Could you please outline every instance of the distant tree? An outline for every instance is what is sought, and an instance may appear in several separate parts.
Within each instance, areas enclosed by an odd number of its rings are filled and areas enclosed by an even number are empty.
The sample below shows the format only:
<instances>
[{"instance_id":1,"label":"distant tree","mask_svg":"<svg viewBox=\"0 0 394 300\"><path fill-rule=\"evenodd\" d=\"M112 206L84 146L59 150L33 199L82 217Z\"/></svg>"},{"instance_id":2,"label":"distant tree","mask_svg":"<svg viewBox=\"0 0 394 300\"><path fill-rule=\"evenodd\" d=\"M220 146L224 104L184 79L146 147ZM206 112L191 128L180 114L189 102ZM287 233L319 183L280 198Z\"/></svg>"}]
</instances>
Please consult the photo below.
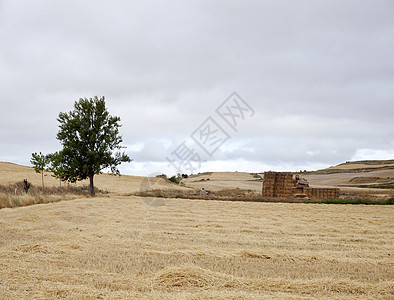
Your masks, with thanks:
<instances>
[{"instance_id":1,"label":"distant tree","mask_svg":"<svg viewBox=\"0 0 394 300\"><path fill-rule=\"evenodd\" d=\"M123 152L116 151L126 147L121 146L122 138L119 133L120 121L119 117L109 115L105 103L105 97L96 97L88 99L80 99L74 103L74 110L67 113L60 112L58 119L60 129L57 135L57 139L61 142L63 148L60 152L62 165L61 170L58 175L61 180L66 180L72 182L89 178L90 182L90 194L94 197L94 174L100 174L103 169L109 168L112 174L120 174L117 166L123 162L129 162L132 160Z\"/></svg>"},{"instance_id":2,"label":"distant tree","mask_svg":"<svg viewBox=\"0 0 394 300\"><path fill-rule=\"evenodd\" d=\"M182 180L183 177L182 177L180 173L178 173L175 177L175 175L169 178L170 181L174 183L179 184Z\"/></svg>"},{"instance_id":3,"label":"distant tree","mask_svg":"<svg viewBox=\"0 0 394 300\"><path fill-rule=\"evenodd\" d=\"M49 166L48 170L52 172L53 174L52 176L60 180L60 190L61 188L62 176L64 172L64 165L62 159L62 153L61 151L50 154L48 154Z\"/></svg>"},{"instance_id":4,"label":"distant tree","mask_svg":"<svg viewBox=\"0 0 394 300\"><path fill-rule=\"evenodd\" d=\"M36 173L41 173L42 177L42 189L44 193L44 171L47 166L49 162L49 160L48 155L45 155L40 152L39 154L37 153L32 153L32 157L30 161Z\"/></svg>"}]
</instances>

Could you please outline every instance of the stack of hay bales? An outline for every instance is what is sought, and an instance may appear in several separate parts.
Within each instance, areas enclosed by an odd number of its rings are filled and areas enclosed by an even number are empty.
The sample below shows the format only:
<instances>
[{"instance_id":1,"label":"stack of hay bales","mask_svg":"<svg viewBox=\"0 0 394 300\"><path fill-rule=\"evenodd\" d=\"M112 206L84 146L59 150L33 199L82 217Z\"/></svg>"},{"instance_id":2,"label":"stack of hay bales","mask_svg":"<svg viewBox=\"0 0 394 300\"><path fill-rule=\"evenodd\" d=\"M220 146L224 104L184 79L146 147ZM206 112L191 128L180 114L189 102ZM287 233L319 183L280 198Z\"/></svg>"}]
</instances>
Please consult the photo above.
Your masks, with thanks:
<instances>
[{"instance_id":1,"label":"stack of hay bales","mask_svg":"<svg viewBox=\"0 0 394 300\"><path fill-rule=\"evenodd\" d=\"M317 199L335 199L339 198L339 194L340 192L339 188L310 188L305 190L306 195L310 198Z\"/></svg>"},{"instance_id":2,"label":"stack of hay bales","mask_svg":"<svg viewBox=\"0 0 394 300\"><path fill-rule=\"evenodd\" d=\"M262 193L263 197L274 197L275 179L275 173L273 172L266 172L264 173L263 184Z\"/></svg>"},{"instance_id":3,"label":"stack of hay bales","mask_svg":"<svg viewBox=\"0 0 394 300\"><path fill-rule=\"evenodd\" d=\"M274 197L279 197L286 198L296 196L301 196L303 195L312 199L338 199L340 191L339 188L311 188L306 180L300 179L294 179L292 172L274 172L270 171L264 173L264 177L262 193L263 197L273 198Z\"/></svg>"},{"instance_id":4,"label":"stack of hay bales","mask_svg":"<svg viewBox=\"0 0 394 300\"><path fill-rule=\"evenodd\" d=\"M309 188L308 187L300 186L295 186L297 187L292 187L292 194L293 196L297 196L304 195L305 197L307 196L305 190Z\"/></svg>"},{"instance_id":5,"label":"stack of hay bales","mask_svg":"<svg viewBox=\"0 0 394 300\"><path fill-rule=\"evenodd\" d=\"M264 172L263 190L262 191L263 197L287 197L292 196L292 189L295 185L295 181L291 172Z\"/></svg>"}]
</instances>

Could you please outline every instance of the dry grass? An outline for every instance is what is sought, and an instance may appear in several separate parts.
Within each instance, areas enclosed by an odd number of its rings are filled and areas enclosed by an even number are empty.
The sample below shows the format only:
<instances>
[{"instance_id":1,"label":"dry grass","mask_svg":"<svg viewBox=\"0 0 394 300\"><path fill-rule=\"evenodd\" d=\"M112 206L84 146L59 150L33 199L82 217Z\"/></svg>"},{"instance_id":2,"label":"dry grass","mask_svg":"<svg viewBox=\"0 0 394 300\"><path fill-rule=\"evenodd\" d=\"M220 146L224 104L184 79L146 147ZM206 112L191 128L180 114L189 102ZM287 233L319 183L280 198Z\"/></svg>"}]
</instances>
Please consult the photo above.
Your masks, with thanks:
<instances>
[{"instance_id":1,"label":"dry grass","mask_svg":"<svg viewBox=\"0 0 394 300\"><path fill-rule=\"evenodd\" d=\"M14 207L27 206L37 204L57 202L60 201L74 199L76 196L68 195L34 195L36 196L30 195L25 195L15 196L3 193L0 192L0 209L5 208L10 208Z\"/></svg>"},{"instance_id":2,"label":"dry grass","mask_svg":"<svg viewBox=\"0 0 394 300\"><path fill-rule=\"evenodd\" d=\"M357 178L357 180L361 180L362 178L366 178L365 180L372 177L377 178L381 180L394 177L394 168L389 170L380 170L367 172L353 173L347 173L325 174L320 174L300 175L307 179L313 186L320 187L339 187L352 185L359 184L353 181Z\"/></svg>"},{"instance_id":3,"label":"dry grass","mask_svg":"<svg viewBox=\"0 0 394 300\"><path fill-rule=\"evenodd\" d=\"M24 186L23 182L16 182L18 183L4 185L0 184L0 208L8 208L38 204L56 202L63 200L68 200L76 198L77 196L86 195L88 194L88 189L86 186L82 189L77 188L73 185L69 186L63 186L62 188L56 187L46 187L43 192L41 187L31 186L27 194L24 190Z\"/></svg>"},{"instance_id":4,"label":"dry grass","mask_svg":"<svg viewBox=\"0 0 394 300\"><path fill-rule=\"evenodd\" d=\"M234 189L227 189L219 190L214 192L210 192L206 195L201 195L200 191L192 190L193 189L185 190L178 190L166 189L164 190L158 189L153 190L139 191L131 195L143 197L168 198L198 199L209 200L234 201L250 201L259 202L263 201L261 193L256 192L251 190L244 190L237 188Z\"/></svg>"},{"instance_id":5,"label":"dry grass","mask_svg":"<svg viewBox=\"0 0 394 300\"><path fill-rule=\"evenodd\" d=\"M238 188L242 189L247 190L261 191L262 183L257 180L252 174L244 172L211 172L198 175L194 175L181 181L187 186L198 189L204 188L204 189L213 191L217 191L225 189Z\"/></svg>"},{"instance_id":6,"label":"dry grass","mask_svg":"<svg viewBox=\"0 0 394 300\"><path fill-rule=\"evenodd\" d=\"M330 167L322 170L345 170L364 169L376 169L390 167L390 168L394 168L394 163L383 164L375 165L371 165L360 163L356 163L352 164L343 164L336 166Z\"/></svg>"},{"instance_id":7,"label":"dry grass","mask_svg":"<svg viewBox=\"0 0 394 300\"><path fill-rule=\"evenodd\" d=\"M237 188L233 189L226 189L210 192L207 194L201 194L200 191L192 190L165 189L165 190L160 189L141 191L136 192L130 195L142 197L167 198L173 198L192 199L230 201L255 202L267 202L290 203L306 203L310 204L314 203L347 204L358 204L381 205L394 205L394 190L374 191L371 188L363 191L355 190L357 191L351 190L341 195L339 199L314 199L293 197L283 198L284 197L263 198L261 193L251 190L244 190Z\"/></svg>"},{"instance_id":8,"label":"dry grass","mask_svg":"<svg viewBox=\"0 0 394 300\"><path fill-rule=\"evenodd\" d=\"M102 174L94 176L94 183L96 188L116 194L129 194L139 190L162 189L177 189L181 190L185 188L170 183L162 178L154 178L148 177L123 175L121 176L115 176L107 174ZM0 162L0 184L5 185L11 184L22 181L25 178L35 186L41 186L41 174L35 173L34 168L10 163ZM59 187L59 181L53 177L52 177L50 172L45 172L44 182L46 187ZM69 184L72 186L85 186L89 184L89 180L85 180L77 183L78 184Z\"/></svg>"},{"instance_id":9,"label":"dry grass","mask_svg":"<svg viewBox=\"0 0 394 300\"><path fill-rule=\"evenodd\" d=\"M394 197L394 193L388 189L367 189L358 187L358 183L352 181L355 177L360 178L370 178L372 177L379 178L378 182L383 182L389 178L394 178L394 169L387 169L368 172L352 173L320 174L301 174L301 176L306 178L309 182L311 187L322 188L326 188L339 187L343 191L347 193L354 194L361 197L376 198L374 195L378 195L379 199L384 193L386 198ZM214 192L229 189L239 188L243 190L251 190L257 193L261 193L262 187L262 182L252 174L241 172L212 172L199 175L192 176L187 179L182 181L188 187L195 189L199 189L203 188Z\"/></svg>"},{"instance_id":10,"label":"dry grass","mask_svg":"<svg viewBox=\"0 0 394 300\"><path fill-rule=\"evenodd\" d=\"M110 196L75 200L34 206L0 210L0 266L0 298L7 299L309 299L393 299L394 295L394 228L393 224L394 206L361 206L252 203Z\"/></svg>"},{"instance_id":11,"label":"dry grass","mask_svg":"<svg viewBox=\"0 0 394 300\"><path fill-rule=\"evenodd\" d=\"M367 160L365 161L360 161L348 162L344 163L324 169L323 169L319 171L329 170L327 171L336 170L370 170L384 168L389 168L394 169L394 160Z\"/></svg>"},{"instance_id":12,"label":"dry grass","mask_svg":"<svg viewBox=\"0 0 394 300\"><path fill-rule=\"evenodd\" d=\"M98 188L110 191L110 195L88 198L73 196L74 200L10 209L0 209L0 283L0 299L316 299L394 299L394 245L393 206L357 206L211 201L125 196L133 192L157 189L171 193L181 194L188 189L168 183L162 179L127 176L118 177L102 175L95 177ZM231 188L261 192L261 183L248 173L206 173L188 180L190 187L211 189L227 198ZM32 168L0 163L0 184L8 184L26 178L39 188L42 179ZM38 191L36 195L20 195L19 201L31 204L31 197L40 196ZM58 187L58 181L47 175L46 186ZM389 192L374 190L375 198L384 199ZM316 177L315 183L324 182L323 177ZM384 176L391 176L393 171L385 170ZM362 195L371 195L369 191L358 191ZM353 193L355 188L347 188L346 192ZM11 199L10 192L3 192Z\"/></svg>"},{"instance_id":13,"label":"dry grass","mask_svg":"<svg viewBox=\"0 0 394 300\"><path fill-rule=\"evenodd\" d=\"M262 188L262 182L252 174L243 172L208 172L198 175L194 175L182 181L186 186L195 189L205 188L206 190L217 191L227 189L239 188L243 190L251 190L260 193ZM95 176L95 186L102 190L117 194L129 194L140 191L159 189L163 190L168 189L187 190L187 188L170 183L162 178L145 177L124 175L120 176L113 176L106 174ZM340 187L341 189L352 184L351 180L355 177L365 177L394 178L394 169L355 173L321 174L301 175L310 181L311 187ZM9 163L0 162L0 184L4 185L20 181L26 178L36 186L41 186L41 175L34 172L33 168ZM52 177L50 173L46 173L45 180L45 186L59 187L59 181ZM365 192L365 189L354 187L351 189L355 191ZM78 182L77 185L87 185L88 181ZM375 188L373 192L378 192Z\"/></svg>"}]
</instances>

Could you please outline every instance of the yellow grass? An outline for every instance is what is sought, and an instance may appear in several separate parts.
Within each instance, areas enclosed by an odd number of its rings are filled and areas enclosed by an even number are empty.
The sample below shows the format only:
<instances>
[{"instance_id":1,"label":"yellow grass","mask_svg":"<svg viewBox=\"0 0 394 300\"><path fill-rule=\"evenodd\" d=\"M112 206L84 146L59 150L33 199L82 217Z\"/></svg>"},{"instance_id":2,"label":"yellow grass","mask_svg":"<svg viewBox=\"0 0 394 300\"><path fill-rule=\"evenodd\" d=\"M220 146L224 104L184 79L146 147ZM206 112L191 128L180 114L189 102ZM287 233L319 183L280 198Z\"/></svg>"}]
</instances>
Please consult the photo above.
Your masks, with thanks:
<instances>
[{"instance_id":1,"label":"yellow grass","mask_svg":"<svg viewBox=\"0 0 394 300\"><path fill-rule=\"evenodd\" d=\"M27 194L17 195L12 195L5 193L0 192L0 209L10 207L15 207L32 205L37 204L56 202L61 201L74 199L78 196L69 194L65 195L58 194L56 195L47 195L43 194L31 195Z\"/></svg>"},{"instance_id":2,"label":"yellow grass","mask_svg":"<svg viewBox=\"0 0 394 300\"><path fill-rule=\"evenodd\" d=\"M352 181L352 179L356 178L360 178L377 177L384 179L390 178L394 178L394 169L389 169L387 170L380 170L367 172L351 173L322 174L318 174L302 175L301 176L306 178L313 186L320 187L339 187L344 185L359 184Z\"/></svg>"},{"instance_id":3,"label":"yellow grass","mask_svg":"<svg viewBox=\"0 0 394 300\"><path fill-rule=\"evenodd\" d=\"M193 200L141 198L111 195L107 197L89 198L10 209L0 209L0 283L0 299L236 299L394 299L394 230L393 222L394 208L390 206L355 206L224 202Z\"/></svg>"},{"instance_id":4,"label":"yellow grass","mask_svg":"<svg viewBox=\"0 0 394 300\"><path fill-rule=\"evenodd\" d=\"M390 160L375 160L353 161L349 161L345 163L337 164L339 165L329 167L325 169L320 170L320 171L325 170L345 170L366 169L372 169L389 168L394 169L394 160L392 159Z\"/></svg>"},{"instance_id":5,"label":"yellow grass","mask_svg":"<svg viewBox=\"0 0 394 300\"><path fill-rule=\"evenodd\" d=\"M351 185L358 184L351 181L354 177L378 177L383 179L394 178L394 169L390 169L386 170L380 170L368 172L352 173L320 174L300 175L307 179L311 187L322 188L340 187L341 192L356 194L362 197L371 198L387 198L394 197L394 191L386 189L369 189L357 187L348 187ZM262 182L257 180L250 173L240 172L213 172L211 173L193 176L183 180L186 186L198 189L204 188L205 190L216 191L227 189L239 188L245 190L251 190L258 193L261 193L262 187ZM259 175L263 177L263 173Z\"/></svg>"},{"instance_id":6,"label":"yellow grass","mask_svg":"<svg viewBox=\"0 0 394 300\"><path fill-rule=\"evenodd\" d=\"M373 168L377 168L389 167L394 168L394 163L382 164L374 165L359 163L354 163L350 164L343 164L335 166L330 167L323 170L350 170L354 169Z\"/></svg>"},{"instance_id":7,"label":"yellow grass","mask_svg":"<svg viewBox=\"0 0 394 300\"><path fill-rule=\"evenodd\" d=\"M98 189L110 191L109 195L93 198L82 198L78 196L67 196L69 201L0 210L0 299L274 299L394 299L393 226L393 206L371 206L251 203L171 199L139 198L126 195L140 190L155 189L184 189L162 179L131 176L114 177L105 174L95 177ZM261 183L248 173L222 172L188 178L188 186L217 190L230 187L261 191ZM42 178L31 168L0 162L0 184L13 183L26 178L35 185L40 186ZM50 176L45 176L46 186L57 186L59 182ZM36 199L31 195L22 195L18 199L27 203ZM313 183L323 183L328 177L315 177ZM65 196L53 195L55 201Z\"/></svg>"},{"instance_id":8,"label":"yellow grass","mask_svg":"<svg viewBox=\"0 0 394 300\"><path fill-rule=\"evenodd\" d=\"M211 173L191 176L188 178L181 181L187 186L192 187L198 189L204 188L206 190L216 191L224 189L235 188L239 188L247 190L249 189L255 191L261 191L262 187L262 182L256 181L257 178L254 178L250 173L242 172L213 172Z\"/></svg>"},{"instance_id":9,"label":"yellow grass","mask_svg":"<svg viewBox=\"0 0 394 300\"><path fill-rule=\"evenodd\" d=\"M181 181L188 187L195 189L199 189L203 188L207 190L215 191L232 188L238 188L257 192L261 192L262 186L262 182L259 181L250 174L245 172L214 172L212 173L192 176ZM131 176L127 175L117 176L113 176L106 174L95 176L95 186L102 190L117 194L130 194L139 191L159 189L181 189L185 190L185 188L168 182L161 178L150 178L139 176ZM394 177L394 169L355 173L322 174L301 175L307 179L312 187L339 187L352 184L351 180L355 177L382 177L380 178ZM26 178L36 186L41 186L41 175L34 172L33 168L9 163L0 162L0 184L7 184L21 181ZM50 173L46 173L44 180L46 186L59 186L59 181L52 177ZM87 180L75 184L80 186L89 184ZM359 188L352 188L353 190L365 192L365 189Z\"/></svg>"},{"instance_id":10,"label":"yellow grass","mask_svg":"<svg viewBox=\"0 0 394 300\"><path fill-rule=\"evenodd\" d=\"M129 194L140 190L161 189L184 189L184 188L168 182L161 178L149 178L141 176L128 176L130 175L115 176L107 174L102 174L94 176L94 182L95 186L102 190L118 194ZM35 172L33 168L5 162L0 162L0 184L4 185L22 181L26 179L34 185L41 188L42 182L41 174ZM59 180L52 177L50 172L44 172L44 182L45 186L59 186ZM89 181L85 179L84 181L78 182L75 185L79 186L88 185Z\"/></svg>"}]
</instances>

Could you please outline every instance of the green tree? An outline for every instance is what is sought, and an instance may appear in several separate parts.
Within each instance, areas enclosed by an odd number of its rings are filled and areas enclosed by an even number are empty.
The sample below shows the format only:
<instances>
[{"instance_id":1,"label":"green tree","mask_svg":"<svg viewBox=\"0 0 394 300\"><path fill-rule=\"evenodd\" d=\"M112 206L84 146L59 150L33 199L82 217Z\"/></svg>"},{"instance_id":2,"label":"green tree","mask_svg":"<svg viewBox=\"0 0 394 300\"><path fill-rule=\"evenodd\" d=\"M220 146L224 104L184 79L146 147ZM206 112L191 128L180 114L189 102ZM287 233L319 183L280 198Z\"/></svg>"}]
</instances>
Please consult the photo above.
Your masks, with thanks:
<instances>
[{"instance_id":1,"label":"green tree","mask_svg":"<svg viewBox=\"0 0 394 300\"><path fill-rule=\"evenodd\" d=\"M47 155L49 162L49 166L48 170L52 172L53 174L52 176L60 180L60 190L61 188L62 176L64 172L64 166L62 158L62 152L60 151L58 152L57 152L50 154Z\"/></svg>"},{"instance_id":2,"label":"green tree","mask_svg":"<svg viewBox=\"0 0 394 300\"><path fill-rule=\"evenodd\" d=\"M36 173L41 173L42 175L42 189L44 193L44 171L48 164L49 163L49 159L48 155L45 155L40 152L39 154L35 152L36 153L32 153L32 157L30 161Z\"/></svg>"},{"instance_id":3,"label":"green tree","mask_svg":"<svg viewBox=\"0 0 394 300\"><path fill-rule=\"evenodd\" d=\"M58 119L60 129L57 135L57 139L61 142L63 148L60 152L61 154L62 168L58 175L62 180L66 180L72 182L89 178L90 182L90 194L94 197L94 174L100 174L103 169L110 169L111 173L121 175L117 166L123 162L129 162L132 160L123 152L118 151L126 147L121 146L122 138L119 133L120 123L120 118L115 116L111 116L107 110L104 97L96 97L88 99L80 99L74 103L74 110L67 113L60 112Z\"/></svg>"},{"instance_id":4,"label":"green tree","mask_svg":"<svg viewBox=\"0 0 394 300\"><path fill-rule=\"evenodd\" d=\"M175 177L175 175L169 178L170 181L174 183L178 184L182 181L182 177L180 173L178 173Z\"/></svg>"}]
</instances>

